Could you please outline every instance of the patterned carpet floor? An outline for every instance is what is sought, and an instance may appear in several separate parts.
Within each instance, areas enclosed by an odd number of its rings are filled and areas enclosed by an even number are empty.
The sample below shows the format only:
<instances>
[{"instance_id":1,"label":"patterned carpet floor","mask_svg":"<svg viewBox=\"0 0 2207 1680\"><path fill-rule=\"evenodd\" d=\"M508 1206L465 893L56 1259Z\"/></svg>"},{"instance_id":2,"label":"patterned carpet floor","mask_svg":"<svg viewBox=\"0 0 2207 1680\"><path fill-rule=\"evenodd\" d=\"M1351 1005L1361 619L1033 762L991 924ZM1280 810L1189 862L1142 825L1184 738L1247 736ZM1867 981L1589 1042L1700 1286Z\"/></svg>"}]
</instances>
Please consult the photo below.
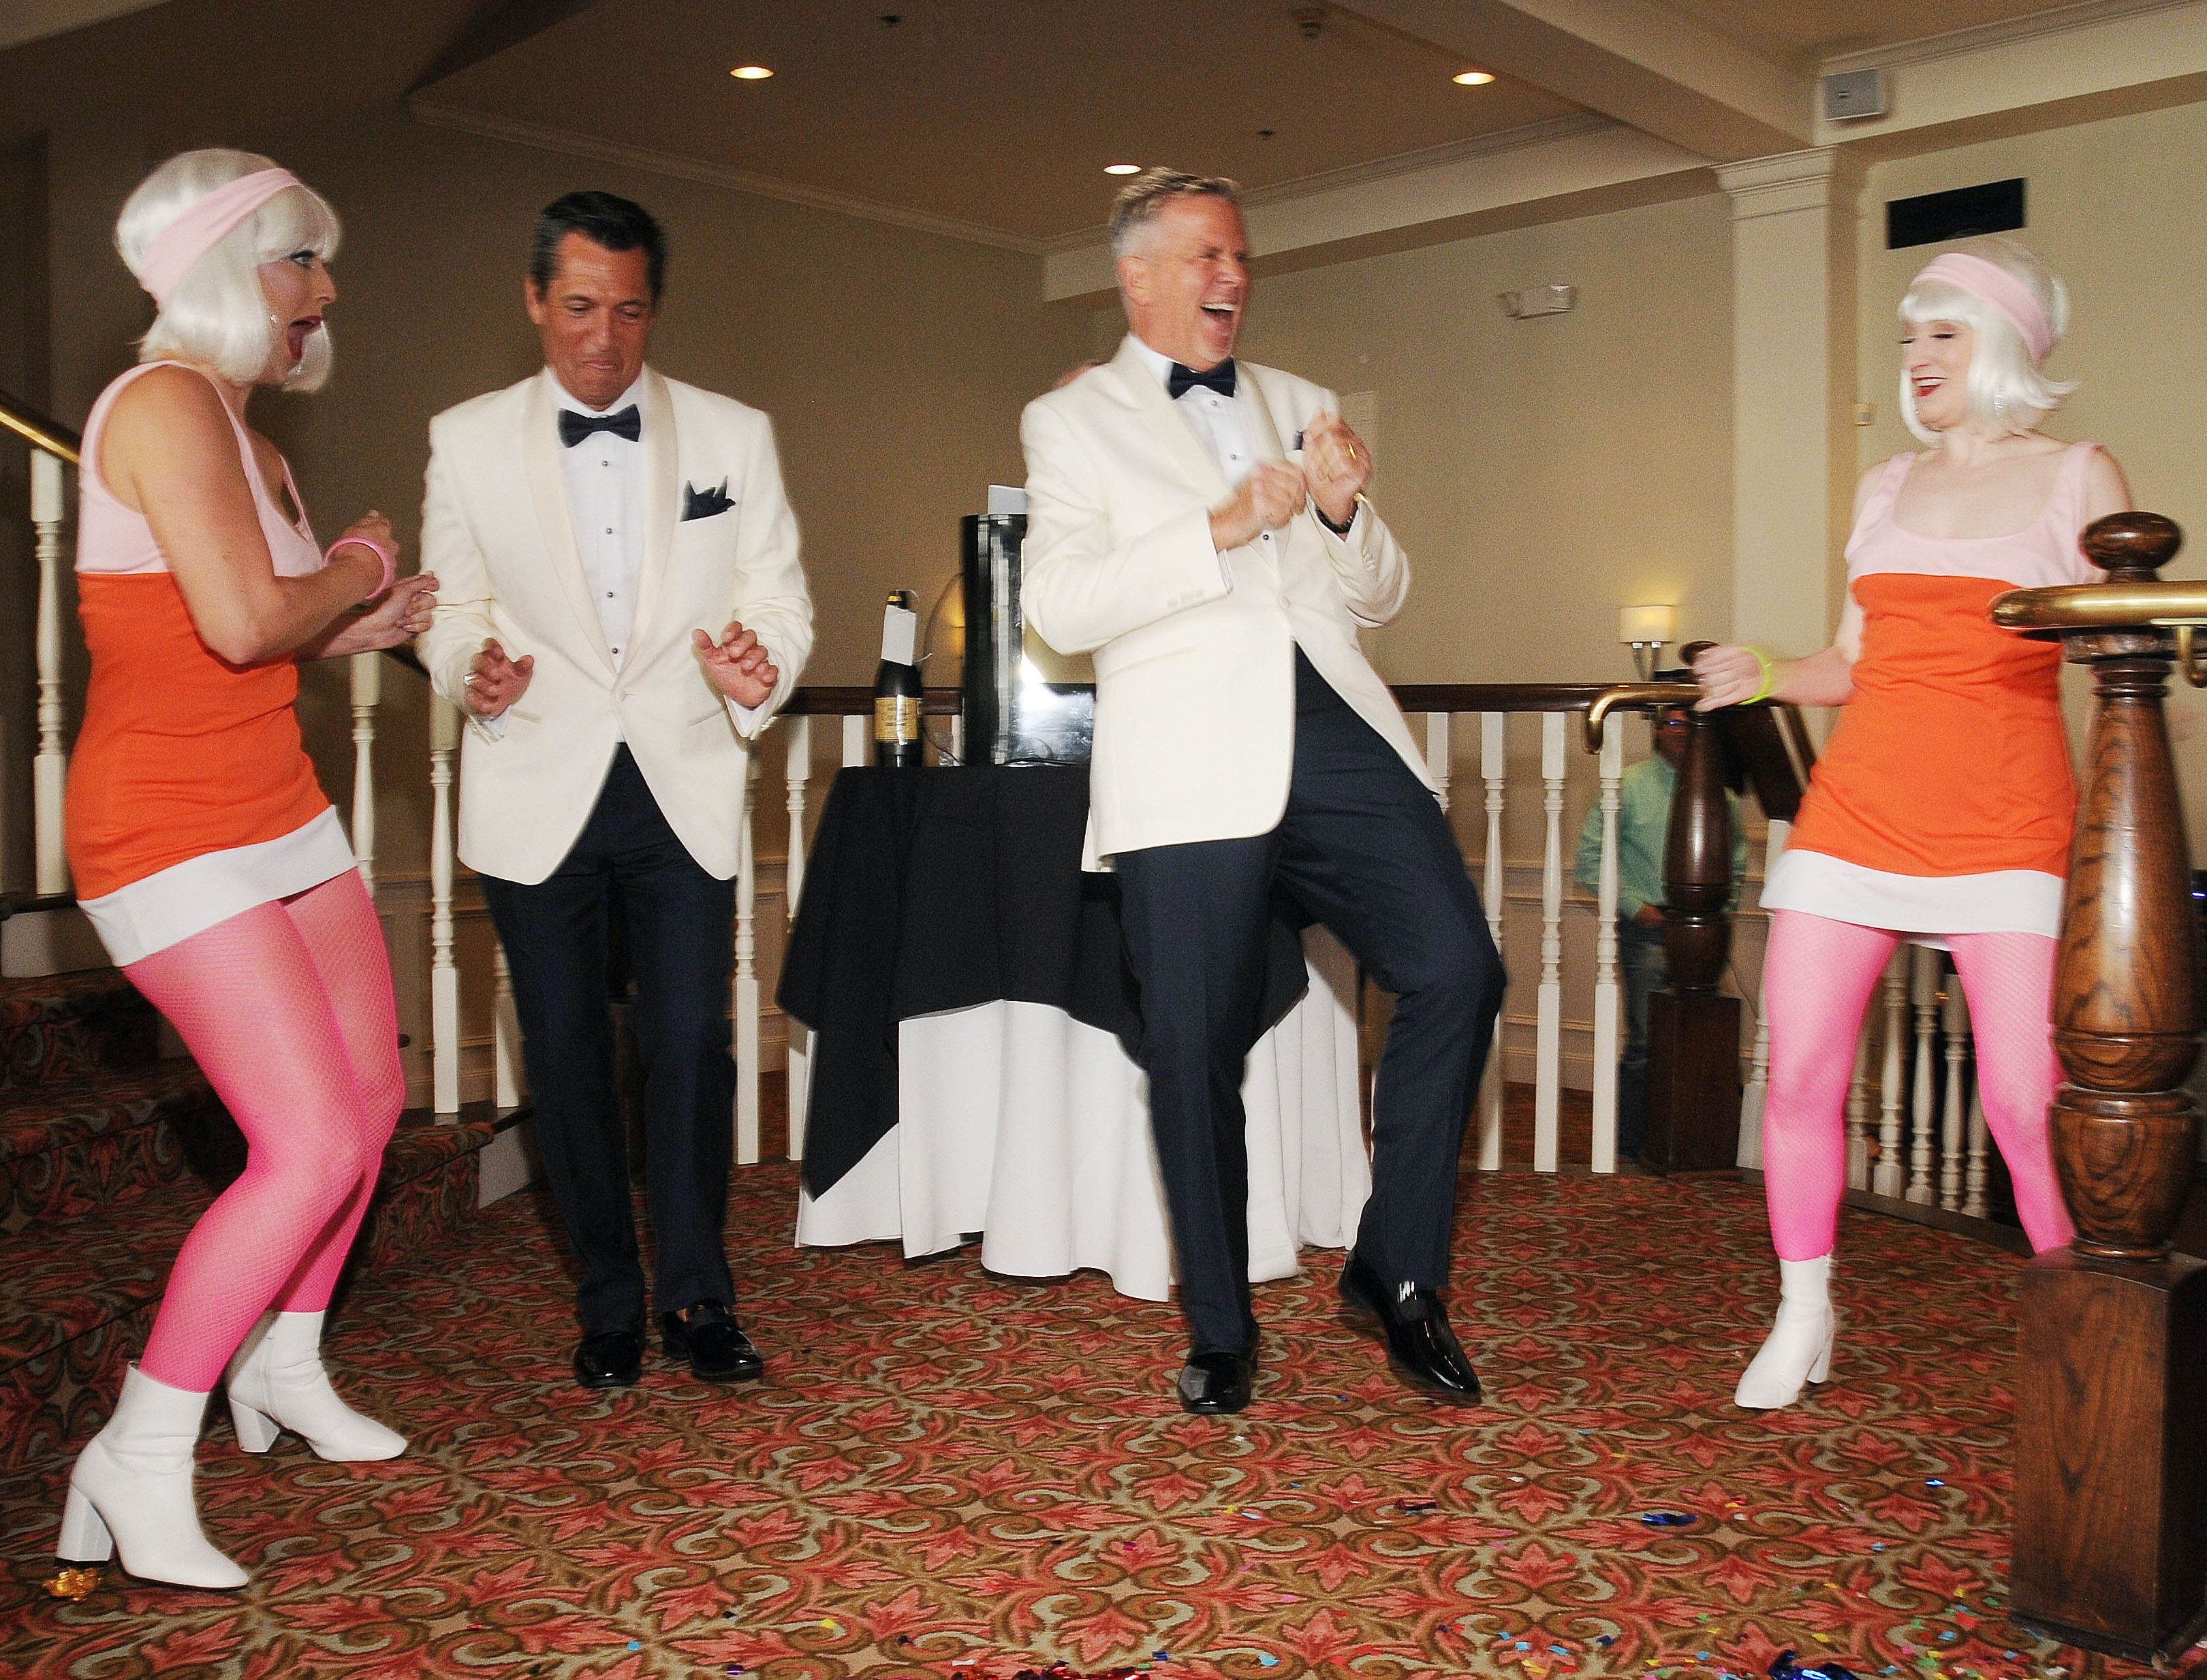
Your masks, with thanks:
<instances>
[{"instance_id":1,"label":"patterned carpet floor","mask_svg":"<svg viewBox=\"0 0 2207 1680\"><path fill-rule=\"evenodd\" d=\"M1843 1232L1842 1337L1831 1384L1782 1414L1739 1413L1729 1396L1775 1304L1759 1195L1728 1180L1496 1176L1466 1183L1455 1317L1490 1387L1485 1408L1460 1413L1405 1392L1335 1307L1335 1256L1313 1253L1305 1276L1259 1288L1266 1340L1256 1405L1235 1420L1184 1417L1169 1393L1183 1342L1172 1309L1119 1298L1094 1274L1040 1285L989 1276L969 1253L907 1265L887 1248L792 1249L793 1169L775 1164L739 1173L730 1221L746 1321L770 1359L763 1383L719 1391L653 1354L640 1388L592 1396L567 1380L571 1291L541 1197L510 1198L430 1259L365 1276L332 1338L342 1385L415 1442L389 1465L324 1465L290 1436L262 1459L238 1454L225 1419L202 1442L199 1490L207 1528L255 1577L235 1597L149 1587L115 1576L78 1604L45 1595L64 1465L19 1479L1 1492L0 1675L499 1677L766 1676L769 1680L1009 1680L1021 1668L1276 1680L1314 1677L1763 1677L1783 1648L1875 1676L2079 1680L2150 1672L2037 1640L2006 1618L2016 1260L1965 1238L1854 1213Z\"/></svg>"}]
</instances>

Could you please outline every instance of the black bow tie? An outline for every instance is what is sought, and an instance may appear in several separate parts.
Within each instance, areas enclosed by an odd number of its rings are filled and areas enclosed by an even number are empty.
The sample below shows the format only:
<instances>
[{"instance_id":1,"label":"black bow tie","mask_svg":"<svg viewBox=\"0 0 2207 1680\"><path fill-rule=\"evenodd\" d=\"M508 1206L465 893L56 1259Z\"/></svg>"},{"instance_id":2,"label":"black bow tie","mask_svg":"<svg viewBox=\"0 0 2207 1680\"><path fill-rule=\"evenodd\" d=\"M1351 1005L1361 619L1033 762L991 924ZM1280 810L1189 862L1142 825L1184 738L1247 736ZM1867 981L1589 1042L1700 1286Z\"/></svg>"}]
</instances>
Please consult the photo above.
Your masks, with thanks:
<instances>
[{"instance_id":1,"label":"black bow tie","mask_svg":"<svg viewBox=\"0 0 2207 1680\"><path fill-rule=\"evenodd\" d=\"M593 433L604 430L632 442L640 440L641 424L638 407L633 404L615 414L595 416L562 409L558 415L559 431L564 446L571 448Z\"/></svg>"},{"instance_id":2,"label":"black bow tie","mask_svg":"<svg viewBox=\"0 0 2207 1680\"><path fill-rule=\"evenodd\" d=\"M1197 387L1209 388L1229 398L1235 395L1236 373L1234 361L1229 357L1208 371L1199 373L1175 362L1172 366L1166 384L1169 398L1175 400L1189 390Z\"/></svg>"}]
</instances>

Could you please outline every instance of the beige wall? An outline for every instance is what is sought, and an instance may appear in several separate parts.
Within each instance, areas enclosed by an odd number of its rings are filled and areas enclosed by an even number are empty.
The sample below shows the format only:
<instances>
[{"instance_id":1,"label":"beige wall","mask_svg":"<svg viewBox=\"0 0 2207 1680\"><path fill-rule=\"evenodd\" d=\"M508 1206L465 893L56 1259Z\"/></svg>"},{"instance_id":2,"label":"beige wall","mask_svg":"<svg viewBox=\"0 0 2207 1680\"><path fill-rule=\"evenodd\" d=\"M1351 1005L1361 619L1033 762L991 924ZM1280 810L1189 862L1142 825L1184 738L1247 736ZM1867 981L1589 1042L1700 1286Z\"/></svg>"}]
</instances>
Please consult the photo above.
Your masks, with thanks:
<instances>
[{"instance_id":1,"label":"beige wall","mask_svg":"<svg viewBox=\"0 0 2207 1680\"><path fill-rule=\"evenodd\" d=\"M1405 613L1369 643L1384 675L1395 682L1598 680L1630 673L1616 637L1618 607L1650 601L1680 604L1682 638L1724 634L1730 618L1730 227L1725 200L1715 194L1278 276L1261 283L1244 350L1252 359L1287 367L1341 392L1373 391L1379 400L1375 497L1410 553L1416 582ZM1571 314L1521 320L1504 316L1496 293L1551 282L1576 284L1580 301Z\"/></svg>"},{"instance_id":2,"label":"beige wall","mask_svg":"<svg viewBox=\"0 0 2207 1680\"><path fill-rule=\"evenodd\" d=\"M653 344L653 362L668 375L735 396L773 415L821 623L807 682L869 683L878 654L880 601L887 589L907 584L929 598L957 568L958 517L982 507L988 482L1021 478L1016 427L1020 406L1081 351L1086 322L1042 303L1033 259L622 168L422 126L393 111L277 137L269 147L332 200L347 223L333 322L338 372L327 390L311 398L261 398L260 421L292 458L320 529L329 535L368 505L391 511L410 544L418 523L428 418L444 407L528 375L538 364L535 338L521 309L521 270L535 211L564 190L597 186L636 198L666 224L671 250L667 302ZM425 867L427 740L418 680L392 670L386 677L384 863L400 870ZM301 702L326 786L338 793L351 764L343 672L332 667L311 673ZM778 851L780 800L762 800L762 851Z\"/></svg>"},{"instance_id":3,"label":"beige wall","mask_svg":"<svg viewBox=\"0 0 2207 1680\"><path fill-rule=\"evenodd\" d=\"M2207 255L2198 233L2207 217L2207 105L2194 104L1884 164L1871 170L1863 195L1861 252L1860 398L1875 406L1875 421L1859 433L1863 466L1917 445L1898 418L1894 308L1912 275L1937 248L1884 250L1884 205L1888 200L2018 176L2026 178L2028 227L2019 234L2063 276L2073 301L2070 332L2049 367L2083 386L2047 427L2055 436L2103 443L2124 465L2138 505L2173 517L2193 539L2164 577L2207 576L2207 432L2199 421L2207 381ZM2207 860L2207 701L2179 682L2169 703L2195 862ZM2072 673L2072 735L2082 744L2084 683Z\"/></svg>"}]
</instances>

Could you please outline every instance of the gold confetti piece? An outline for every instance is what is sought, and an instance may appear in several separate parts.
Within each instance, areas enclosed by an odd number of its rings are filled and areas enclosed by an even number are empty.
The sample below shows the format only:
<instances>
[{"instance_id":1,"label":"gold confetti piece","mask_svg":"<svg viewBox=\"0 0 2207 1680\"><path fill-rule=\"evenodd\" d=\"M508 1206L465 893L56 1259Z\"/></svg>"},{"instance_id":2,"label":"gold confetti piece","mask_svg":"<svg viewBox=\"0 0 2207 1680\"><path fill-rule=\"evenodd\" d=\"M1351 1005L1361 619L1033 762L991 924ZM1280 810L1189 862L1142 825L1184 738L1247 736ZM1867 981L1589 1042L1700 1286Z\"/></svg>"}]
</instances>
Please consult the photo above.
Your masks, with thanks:
<instances>
[{"instance_id":1,"label":"gold confetti piece","mask_svg":"<svg viewBox=\"0 0 2207 1680\"><path fill-rule=\"evenodd\" d=\"M47 1593L52 1599L81 1602L95 1592L102 1581L102 1570L96 1567L64 1567L44 1584Z\"/></svg>"}]
</instances>

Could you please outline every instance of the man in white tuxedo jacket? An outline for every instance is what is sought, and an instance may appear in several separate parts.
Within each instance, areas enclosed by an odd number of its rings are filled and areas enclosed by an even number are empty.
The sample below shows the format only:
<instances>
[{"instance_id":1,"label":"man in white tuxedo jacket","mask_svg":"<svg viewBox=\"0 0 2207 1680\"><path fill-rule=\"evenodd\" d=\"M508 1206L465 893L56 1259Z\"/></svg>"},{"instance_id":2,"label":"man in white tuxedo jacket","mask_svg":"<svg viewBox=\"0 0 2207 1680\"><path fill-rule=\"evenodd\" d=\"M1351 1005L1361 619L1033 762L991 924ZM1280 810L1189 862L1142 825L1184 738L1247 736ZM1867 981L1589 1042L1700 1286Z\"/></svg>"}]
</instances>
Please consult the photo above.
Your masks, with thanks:
<instances>
[{"instance_id":1,"label":"man in white tuxedo jacket","mask_svg":"<svg viewBox=\"0 0 2207 1680\"><path fill-rule=\"evenodd\" d=\"M554 202L539 218L524 294L547 364L534 378L449 410L434 420L422 547L446 583L420 650L438 691L464 711L458 853L476 871L511 967L544 1168L581 1264L577 1380L594 1389L634 1384L641 1371L645 1288L631 1217L607 995L608 940L617 924L637 990L633 1020L644 1069L647 1188L659 1250L654 1288L667 1352L709 1379L746 1380L763 1367L738 1320L722 1235L732 1145L733 1075L729 1022L733 897L749 742L787 697L811 647L810 606L768 417L740 403L661 378L644 359L663 284L664 236L648 212L610 194L577 192Z\"/></svg>"},{"instance_id":2,"label":"man in white tuxedo jacket","mask_svg":"<svg viewBox=\"0 0 2207 1680\"><path fill-rule=\"evenodd\" d=\"M1468 1404L1480 1390L1444 1308L1458 1151L1502 995L1503 972L1474 888L1400 712L1359 648L1357 629L1391 619L1409 587L1406 556L1363 493L1372 461L1326 392L1293 375L1231 359L1253 286L1234 183L1154 170L1130 182L1114 207L1110 232L1130 332L1115 357L1028 405L1023 421L1030 502L1023 601L1028 620L1058 650L1093 653L1098 684L1092 772L1092 852L1112 860L1121 882L1127 950L1142 993L1144 1063L1192 1347L1177 1386L1188 1411L1237 1412L1251 1397L1258 1336L1249 1294L1241 1078L1255 1038L1270 893L1282 888L1331 930L1398 1001L1375 1085L1373 1191L1341 1281L1345 1297L1375 1317L1396 1367L1425 1390Z\"/></svg>"}]
</instances>

